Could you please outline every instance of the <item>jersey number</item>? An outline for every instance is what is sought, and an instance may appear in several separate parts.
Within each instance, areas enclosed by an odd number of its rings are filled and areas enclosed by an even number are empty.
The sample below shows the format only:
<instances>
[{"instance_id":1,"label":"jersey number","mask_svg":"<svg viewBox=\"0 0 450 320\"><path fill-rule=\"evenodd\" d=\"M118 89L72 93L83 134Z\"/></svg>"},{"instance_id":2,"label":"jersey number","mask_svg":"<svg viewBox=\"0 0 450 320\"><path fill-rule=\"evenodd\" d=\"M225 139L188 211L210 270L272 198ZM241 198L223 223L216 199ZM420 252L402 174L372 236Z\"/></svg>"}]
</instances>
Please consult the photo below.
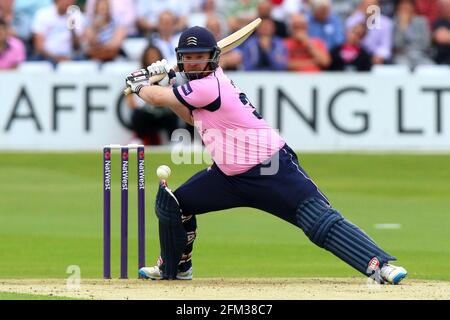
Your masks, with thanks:
<instances>
[{"instance_id":1,"label":"jersey number","mask_svg":"<svg viewBox=\"0 0 450 320\"><path fill-rule=\"evenodd\" d=\"M242 102L244 106L248 105L254 109L253 114L257 119L262 119L262 117L258 112L255 107L251 104L247 97L245 93L240 93L239 96L240 101Z\"/></svg>"}]
</instances>

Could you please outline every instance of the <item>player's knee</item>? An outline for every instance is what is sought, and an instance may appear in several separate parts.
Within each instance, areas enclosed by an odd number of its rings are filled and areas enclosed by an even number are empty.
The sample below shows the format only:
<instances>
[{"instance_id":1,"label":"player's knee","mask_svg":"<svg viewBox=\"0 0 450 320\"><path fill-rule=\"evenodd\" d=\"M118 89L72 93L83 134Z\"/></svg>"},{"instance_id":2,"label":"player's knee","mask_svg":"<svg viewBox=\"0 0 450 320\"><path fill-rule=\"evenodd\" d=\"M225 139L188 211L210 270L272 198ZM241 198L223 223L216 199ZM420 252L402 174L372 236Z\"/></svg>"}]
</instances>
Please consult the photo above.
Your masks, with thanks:
<instances>
[{"instance_id":1,"label":"player's knee","mask_svg":"<svg viewBox=\"0 0 450 320\"><path fill-rule=\"evenodd\" d=\"M339 221L344 219L340 213L320 198L311 198L301 203L297 209L296 214L297 224L304 232L312 242L321 247L323 247L329 232L333 225Z\"/></svg>"}]
</instances>

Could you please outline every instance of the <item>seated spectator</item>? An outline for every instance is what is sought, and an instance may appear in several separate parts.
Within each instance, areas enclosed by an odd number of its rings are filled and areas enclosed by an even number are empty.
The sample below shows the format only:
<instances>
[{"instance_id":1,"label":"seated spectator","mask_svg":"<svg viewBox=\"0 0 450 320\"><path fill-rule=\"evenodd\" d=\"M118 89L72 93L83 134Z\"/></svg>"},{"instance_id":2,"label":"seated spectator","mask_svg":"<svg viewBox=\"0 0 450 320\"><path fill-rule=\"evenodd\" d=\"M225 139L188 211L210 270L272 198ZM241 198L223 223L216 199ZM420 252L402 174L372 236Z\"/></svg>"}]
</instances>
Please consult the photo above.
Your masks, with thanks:
<instances>
[{"instance_id":1,"label":"seated spectator","mask_svg":"<svg viewBox=\"0 0 450 320\"><path fill-rule=\"evenodd\" d=\"M287 70L287 50L281 38L274 36L275 26L271 19L263 19L260 25L253 36L252 36L242 45L243 67L246 70L250 70L254 71L259 70L269 70L278 71Z\"/></svg>"},{"instance_id":2,"label":"seated spectator","mask_svg":"<svg viewBox=\"0 0 450 320\"><path fill-rule=\"evenodd\" d=\"M153 32L157 32L160 17L163 12L171 12L174 18L174 26L173 24L174 33L177 33L185 29L187 25L187 15L189 15L190 7L188 1L168 0L137 0L137 9L138 15L137 20L137 24L140 31L141 35L149 37Z\"/></svg>"},{"instance_id":3,"label":"seated spectator","mask_svg":"<svg viewBox=\"0 0 450 320\"><path fill-rule=\"evenodd\" d=\"M125 99L127 106L132 109L131 122L132 127L138 138L146 145L160 145L161 143L160 131L164 131L167 135L167 140L170 141L172 133L178 126L178 118L169 108L158 108L147 104L141 99L135 95L128 95ZM141 62L142 68L146 68L154 62L162 59L161 51L157 48L149 45L144 51Z\"/></svg>"},{"instance_id":4,"label":"seated spectator","mask_svg":"<svg viewBox=\"0 0 450 320\"><path fill-rule=\"evenodd\" d=\"M329 70L334 71L369 71L372 66L371 55L362 47L362 40L366 33L366 24L357 24L347 29L346 36L346 42L342 45L334 48L331 52L331 57L332 61Z\"/></svg>"},{"instance_id":5,"label":"seated spectator","mask_svg":"<svg viewBox=\"0 0 450 320\"><path fill-rule=\"evenodd\" d=\"M434 46L436 53L434 59L438 64L450 64L450 0L439 0L440 16L433 24L432 29L432 37Z\"/></svg>"},{"instance_id":6,"label":"seated spectator","mask_svg":"<svg viewBox=\"0 0 450 320\"><path fill-rule=\"evenodd\" d=\"M111 15L110 0L96 0L93 20L88 21L88 25L86 29L85 36L86 45L85 54L91 59L103 61L110 61L115 59L119 54L121 49L122 43L126 36L126 31L125 27L116 22Z\"/></svg>"},{"instance_id":7,"label":"seated spectator","mask_svg":"<svg viewBox=\"0 0 450 320\"><path fill-rule=\"evenodd\" d=\"M269 0L263 0L259 2L257 9L257 17L259 17L262 19L266 18L267 19L271 19L274 21L275 27L275 35L279 37L285 38L288 36L287 31L286 25L283 21L279 21L272 18L272 7L273 9L272 2Z\"/></svg>"},{"instance_id":8,"label":"seated spectator","mask_svg":"<svg viewBox=\"0 0 450 320\"><path fill-rule=\"evenodd\" d=\"M226 33L223 29L223 25L222 22L219 17L218 17L213 14L206 16L205 24L204 27L205 27L210 31L212 32L217 42L218 41L219 41L225 37Z\"/></svg>"},{"instance_id":9,"label":"seated spectator","mask_svg":"<svg viewBox=\"0 0 450 320\"><path fill-rule=\"evenodd\" d=\"M8 28L6 21L0 18L0 70L12 69L16 68L19 64L25 60L25 48L22 42L18 39L14 37L9 35Z\"/></svg>"},{"instance_id":10,"label":"seated spectator","mask_svg":"<svg viewBox=\"0 0 450 320\"><path fill-rule=\"evenodd\" d=\"M137 17L135 0L110 0L111 10L112 15L113 19L122 25L126 30L127 36L134 36L138 35L137 22ZM87 0L85 5L86 9L87 16L92 19L94 19L93 15L95 8L95 0ZM147 0L147 2L155 3L155 0L151 1Z\"/></svg>"},{"instance_id":11,"label":"seated spectator","mask_svg":"<svg viewBox=\"0 0 450 320\"><path fill-rule=\"evenodd\" d=\"M34 47L36 54L35 58L39 60L44 59L56 63L69 60L80 59L81 37L84 30L81 12L79 16L80 20L75 22L72 28L68 28L68 23L69 17L67 13L68 7L74 4L74 0L55 0L53 5L41 9L37 12L33 22L32 30L34 39L33 38Z\"/></svg>"},{"instance_id":12,"label":"seated spectator","mask_svg":"<svg viewBox=\"0 0 450 320\"><path fill-rule=\"evenodd\" d=\"M206 27L207 21L212 15L220 24L220 28L225 34L228 28L226 18L224 13L217 6L218 0L203 0L200 10L194 11L188 16L187 21L188 27L199 26ZM222 38L220 36L219 40Z\"/></svg>"},{"instance_id":13,"label":"seated spectator","mask_svg":"<svg viewBox=\"0 0 450 320\"><path fill-rule=\"evenodd\" d=\"M272 18L279 21L287 21L292 14L299 13L304 11L305 3L310 0L271 0L272 7L271 14Z\"/></svg>"},{"instance_id":14,"label":"seated spectator","mask_svg":"<svg viewBox=\"0 0 450 320\"><path fill-rule=\"evenodd\" d=\"M14 0L0 0L0 19L3 19L9 28L9 25L12 23L13 19L13 4Z\"/></svg>"},{"instance_id":15,"label":"seated spectator","mask_svg":"<svg viewBox=\"0 0 450 320\"><path fill-rule=\"evenodd\" d=\"M428 56L428 50L430 46L430 33L428 27L426 18L414 14L414 0L399 0L397 8L397 13L394 19L394 38L393 45L394 57L393 61L397 64L406 64L413 70L418 64L432 64L432 60Z\"/></svg>"},{"instance_id":16,"label":"seated spectator","mask_svg":"<svg viewBox=\"0 0 450 320\"><path fill-rule=\"evenodd\" d=\"M160 15L158 20L157 29L157 33L153 34L151 41L161 51L164 58L168 61L170 65L176 65L176 57L175 48L178 46L179 34L176 29L176 16L170 11L163 11Z\"/></svg>"},{"instance_id":17,"label":"seated spectator","mask_svg":"<svg viewBox=\"0 0 450 320\"><path fill-rule=\"evenodd\" d=\"M378 0L361 0L360 6L359 6L357 11L346 20L346 28L351 28L357 24L365 23L368 29L365 37L363 40L363 46L372 56L372 64L383 64L389 62L392 58L392 45L393 23L391 19L381 13L379 16L375 15L376 11L370 10L372 6L378 6L379 4Z\"/></svg>"},{"instance_id":18,"label":"seated spectator","mask_svg":"<svg viewBox=\"0 0 450 320\"><path fill-rule=\"evenodd\" d=\"M309 72L318 72L329 66L331 60L325 44L321 39L308 36L308 22L305 16L301 14L293 14L290 20L289 29L291 36L284 41L288 52L288 70L292 71Z\"/></svg>"},{"instance_id":19,"label":"seated spectator","mask_svg":"<svg viewBox=\"0 0 450 320\"><path fill-rule=\"evenodd\" d=\"M239 70L242 60L242 55L240 50L236 48L236 49L230 51L220 56L219 65L225 70ZM209 15L206 22L206 28L212 32L216 40L219 41L224 38L225 34L222 29L222 25L221 21L217 16L213 15Z\"/></svg>"},{"instance_id":20,"label":"seated spectator","mask_svg":"<svg viewBox=\"0 0 450 320\"><path fill-rule=\"evenodd\" d=\"M427 19L428 24L431 30L432 25L439 15L438 2L439 1L433 0L434 1L426 0L415 0L415 9L417 14L420 15L425 16Z\"/></svg>"},{"instance_id":21,"label":"seated spectator","mask_svg":"<svg viewBox=\"0 0 450 320\"><path fill-rule=\"evenodd\" d=\"M226 0L226 15L228 22L228 26L231 33L236 31L255 19L255 17L257 14L257 8L259 0Z\"/></svg>"},{"instance_id":22,"label":"seated spectator","mask_svg":"<svg viewBox=\"0 0 450 320\"><path fill-rule=\"evenodd\" d=\"M310 0L310 6L311 10L307 16L308 18L309 32L309 36L322 39L326 43L328 50L330 50L344 42L344 33L342 23L339 17L335 13L331 11L331 4L330 0Z\"/></svg>"},{"instance_id":23,"label":"seated spectator","mask_svg":"<svg viewBox=\"0 0 450 320\"><path fill-rule=\"evenodd\" d=\"M15 0L13 10L13 19L12 26L14 30L16 36L22 40L26 47L28 57L31 57L33 45L32 44L32 23L35 15L38 10L45 7L51 6L54 0Z\"/></svg>"}]
</instances>

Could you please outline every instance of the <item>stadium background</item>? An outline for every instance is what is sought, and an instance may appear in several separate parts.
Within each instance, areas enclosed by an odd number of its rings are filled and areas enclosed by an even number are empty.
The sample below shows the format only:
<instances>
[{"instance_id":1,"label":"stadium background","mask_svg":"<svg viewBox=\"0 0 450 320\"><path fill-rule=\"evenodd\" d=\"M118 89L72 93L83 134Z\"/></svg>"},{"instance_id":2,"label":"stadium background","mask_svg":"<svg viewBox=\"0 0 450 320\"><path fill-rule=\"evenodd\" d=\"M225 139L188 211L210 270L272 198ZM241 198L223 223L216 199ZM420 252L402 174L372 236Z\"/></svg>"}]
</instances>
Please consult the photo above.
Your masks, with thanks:
<instances>
[{"instance_id":1,"label":"stadium background","mask_svg":"<svg viewBox=\"0 0 450 320\"><path fill-rule=\"evenodd\" d=\"M444 60L436 61L435 21L449 19L449 13L437 10L440 1L416 1L416 12L423 16L429 28L429 42L422 52L427 59L395 59L400 49L391 42L390 55L381 60L371 57L371 71L357 72L349 65L339 72L316 66L311 70L311 57L307 57L309 70L289 71L289 64L269 65L267 61L248 66L250 48L243 46L224 59L224 68L266 118L298 152L302 164L339 210L392 252L409 271L410 279L450 281L448 262L450 258L449 226L450 162L449 67ZM48 9L53 1L9 1L0 1L0 14L10 34L23 43L23 59L19 59L21 46L11 45L7 49L19 50L12 55L0 54L0 61L14 65L0 69L0 274L2 280L19 279L67 278L69 265L79 266L82 278L100 278L102 267L101 190L102 186L101 147L109 143L127 143L139 141L134 131L130 129L133 109L122 95L125 74L140 67L141 54L148 43L157 44L158 34L155 12L144 11L145 5L170 11L177 27L206 23L213 16L222 28L220 38L259 14L257 1L190 1L191 7L182 7L188 2L166 1L109 1L113 12L119 12L114 25L125 29L127 34L121 41L115 57L103 60L87 59L84 44L60 62L38 55L29 34L37 11ZM314 247L300 231L256 210L236 209L199 217L199 234L194 254L195 277L253 278L360 277L356 272L327 253ZM152 210L157 180L154 173L158 165L167 164L172 166L171 186L175 188L207 164L171 165L171 140L158 127L156 139L143 139L149 144L147 154L147 260L150 265L156 260L158 247L156 223ZM303 12L311 20L311 9L325 5L327 1L286 1L272 1L271 14L278 28L285 21L289 38L289 14ZM80 2L57 0L68 5L76 4L65 17L68 31L88 27L95 16L88 12L95 1ZM360 1L331 1L331 11L341 22L343 36L347 32L346 21L359 9ZM394 27L400 20L395 10L395 1L379 1L379 10ZM113 273L118 275L118 219L113 224ZM130 230L130 271L136 263L136 229ZM146 31L138 31L139 12L146 12L149 24ZM130 201L130 227L135 225L135 204ZM117 191L119 167L116 159L112 173ZM117 193L113 195L113 212L118 216L119 198ZM361 1L366 5L373 5L377 1ZM273 41L282 47L285 40ZM131 190L130 200L136 196Z\"/></svg>"}]
</instances>

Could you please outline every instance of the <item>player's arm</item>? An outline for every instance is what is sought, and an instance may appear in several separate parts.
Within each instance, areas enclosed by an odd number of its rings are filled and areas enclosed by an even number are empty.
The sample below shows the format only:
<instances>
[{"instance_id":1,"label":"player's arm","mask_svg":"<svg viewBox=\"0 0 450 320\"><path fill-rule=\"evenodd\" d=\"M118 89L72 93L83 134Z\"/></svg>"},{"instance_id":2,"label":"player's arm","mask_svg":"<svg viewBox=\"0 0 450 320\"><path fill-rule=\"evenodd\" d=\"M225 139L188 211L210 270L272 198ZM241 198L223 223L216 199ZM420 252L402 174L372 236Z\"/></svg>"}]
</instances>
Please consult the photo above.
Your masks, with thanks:
<instances>
[{"instance_id":1,"label":"player's arm","mask_svg":"<svg viewBox=\"0 0 450 320\"><path fill-rule=\"evenodd\" d=\"M131 91L136 94L146 102L156 107L167 107L169 108L182 119L189 124L193 125L193 120L189 109L180 102L179 102L174 93L170 84L171 75L174 76L173 72L167 64L167 61L163 60L154 63L146 69L138 70L126 76L126 82ZM156 75L158 74L167 74L164 78L158 82L158 85L152 85L149 83L149 79L152 75Z\"/></svg>"},{"instance_id":2,"label":"player's arm","mask_svg":"<svg viewBox=\"0 0 450 320\"><path fill-rule=\"evenodd\" d=\"M153 85L151 86L146 86L141 88L138 95L145 101L150 104L156 107L168 107L176 114L182 119L189 124L193 126L193 121L190 110L180 102L176 97L173 91L172 87L164 87Z\"/></svg>"}]
</instances>

